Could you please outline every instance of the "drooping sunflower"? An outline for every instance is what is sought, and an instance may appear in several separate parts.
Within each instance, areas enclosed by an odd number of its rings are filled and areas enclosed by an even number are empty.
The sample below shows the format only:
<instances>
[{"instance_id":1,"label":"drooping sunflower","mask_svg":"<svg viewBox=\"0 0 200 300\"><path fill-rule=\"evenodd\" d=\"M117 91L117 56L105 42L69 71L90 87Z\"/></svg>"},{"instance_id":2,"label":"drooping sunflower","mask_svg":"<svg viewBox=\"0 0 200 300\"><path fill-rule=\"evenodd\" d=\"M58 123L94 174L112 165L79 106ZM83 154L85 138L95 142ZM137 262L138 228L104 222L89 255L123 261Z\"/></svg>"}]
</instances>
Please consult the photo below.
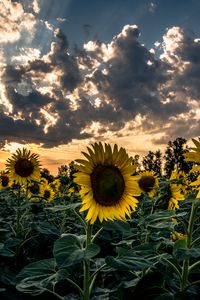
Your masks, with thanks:
<instances>
[{"instance_id":1,"label":"drooping sunflower","mask_svg":"<svg viewBox=\"0 0 200 300\"><path fill-rule=\"evenodd\" d=\"M16 152L7 160L6 167L6 168L9 173L10 178L17 184L23 185L32 180L39 180L40 176L40 169L39 156L36 154L31 152L25 148L21 149L23 150L17 149Z\"/></svg>"},{"instance_id":2,"label":"drooping sunflower","mask_svg":"<svg viewBox=\"0 0 200 300\"><path fill-rule=\"evenodd\" d=\"M188 180L184 171L174 171L176 170L172 171L170 178L170 180L172 180L176 182L178 183L176 184L180 183L180 187L182 191L183 194L185 195L187 193L187 189L189 184Z\"/></svg>"},{"instance_id":3,"label":"drooping sunflower","mask_svg":"<svg viewBox=\"0 0 200 300\"><path fill-rule=\"evenodd\" d=\"M189 152L189 151L184 154L185 158L186 161L193 162L199 164L200 164L200 139L199 137L199 141L198 141L194 139L192 139L193 143L195 144L196 148L189 148L192 150L194 151ZM196 165L198 166L193 166L193 167L191 171L200 171L200 165Z\"/></svg>"},{"instance_id":4,"label":"drooping sunflower","mask_svg":"<svg viewBox=\"0 0 200 300\"><path fill-rule=\"evenodd\" d=\"M138 201L134 196L139 196L142 191L138 188L138 184L134 177L130 175L134 172L135 167L131 163L133 159L129 157L124 148L119 148L115 143L113 150L109 144L102 145L102 143L94 143L91 148L87 147L89 153L82 152L87 160L83 159L75 160L80 164L76 167L80 171L74 174L75 178L74 181L81 186L79 193L82 198L82 208L79 210L82 212L88 210L86 220L92 224L96 221L97 217L101 222L104 220L113 220L117 219L122 220L126 220L126 216L130 217L131 211L136 209Z\"/></svg>"},{"instance_id":5,"label":"drooping sunflower","mask_svg":"<svg viewBox=\"0 0 200 300\"><path fill-rule=\"evenodd\" d=\"M5 189L11 186L13 182L13 180L12 182L8 174L8 173L3 171L3 172L0 173L0 190L3 189Z\"/></svg>"},{"instance_id":6,"label":"drooping sunflower","mask_svg":"<svg viewBox=\"0 0 200 300\"><path fill-rule=\"evenodd\" d=\"M138 182L139 187L141 190L142 191L147 193L149 197L153 197L155 194L156 190L158 187L158 179L155 173L150 171L144 171L137 175L136 174L135 178Z\"/></svg>"},{"instance_id":7,"label":"drooping sunflower","mask_svg":"<svg viewBox=\"0 0 200 300\"><path fill-rule=\"evenodd\" d=\"M41 192L41 184L38 182L34 182L36 181L32 182L31 182L28 187L28 197L32 200L33 200L37 199Z\"/></svg>"},{"instance_id":8,"label":"drooping sunflower","mask_svg":"<svg viewBox=\"0 0 200 300\"><path fill-rule=\"evenodd\" d=\"M198 191L197 192L196 198L200 198L200 175L196 178L198 179L190 184L190 185L196 187L194 188Z\"/></svg>"},{"instance_id":9,"label":"drooping sunflower","mask_svg":"<svg viewBox=\"0 0 200 300\"><path fill-rule=\"evenodd\" d=\"M168 187L168 200L167 198L168 206L168 210L174 210L179 208L179 201L181 201L185 199L185 198L182 191L181 185L174 184L170 184Z\"/></svg>"}]
</instances>

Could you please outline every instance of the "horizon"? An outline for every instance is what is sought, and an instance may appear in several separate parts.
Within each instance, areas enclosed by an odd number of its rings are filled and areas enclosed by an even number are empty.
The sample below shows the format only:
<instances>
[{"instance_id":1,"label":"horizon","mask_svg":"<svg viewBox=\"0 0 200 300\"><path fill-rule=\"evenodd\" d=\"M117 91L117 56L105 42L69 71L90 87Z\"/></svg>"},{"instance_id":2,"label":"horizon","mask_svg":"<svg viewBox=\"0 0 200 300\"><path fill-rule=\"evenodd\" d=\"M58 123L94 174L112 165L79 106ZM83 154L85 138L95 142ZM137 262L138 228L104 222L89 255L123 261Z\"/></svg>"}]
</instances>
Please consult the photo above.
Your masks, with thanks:
<instances>
[{"instance_id":1,"label":"horizon","mask_svg":"<svg viewBox=\"0 0 200 300\"><path fill-rule=\"evenodd\" d=\"M33 148L29 147L28 148L24 145L20 146L22 147L17 147L20 145L16 144L15 145L15 150L11 151L12 150L7 149L7 151L0 151L0 154L6 156L0 159L0 172L5 170L5 166L6 160L12 156L18 148L19 149L25 148L30 149L31 153L35 153L39 155L39 159L42 170L44 168L48 169L51 175L56 176L58 175L58 169L61 165L65 165L69 166L70 162L77 160L75 159L85 158L81 152L82 151L88 152L86 147L90 147L91 145L92 144L85 145L85 146L79 153L78 152L76 157L73 157L73 154L71 152L71 159L61 159L59 165L58 160L54 160L53 158L48 158L45 153L41 155L39 149L38 151L32 147ZM161 150L160 148L150 149L146 149L146 151L131 152L126 149L128 148L118 145L120 144L116 143L119 147L121 147L125 148L129 156L134 158L135 155L139 155L139 162L141 163L143 158L151 151L155 153L156 151L160 150L162 157L163 158L165 154L165 151L168 145L168 142ZM192 141L186 141L185 148L186 146L190 147L193 145ZM55 150L53 150L53 157L55 154ZM111 144L113 149L114 144ZM59 151L58 149L58 153L60 153ZM162 160L162 164L163 166L163 162ZM173 142L173 140L170 141ZM176 137L179 138L181 137Z\"/></svg>"}]
</instances>

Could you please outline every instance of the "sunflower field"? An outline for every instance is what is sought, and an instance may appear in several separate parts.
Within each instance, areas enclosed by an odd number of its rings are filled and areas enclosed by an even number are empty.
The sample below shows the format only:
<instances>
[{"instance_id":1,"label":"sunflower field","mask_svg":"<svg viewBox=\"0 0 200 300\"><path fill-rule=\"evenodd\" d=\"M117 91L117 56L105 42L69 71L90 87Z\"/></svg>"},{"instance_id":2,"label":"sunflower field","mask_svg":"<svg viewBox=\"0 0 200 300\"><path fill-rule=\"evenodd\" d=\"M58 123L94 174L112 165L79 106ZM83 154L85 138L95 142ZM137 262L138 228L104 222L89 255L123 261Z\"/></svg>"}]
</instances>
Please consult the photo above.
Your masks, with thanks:
<instances>
[{"instance_id":1,"label":"sunflower field","mask_svg":"<svg viewBox=\"0 0 200 300\"><path fill-rule=\"evenodd\" d=\"M7 160L5 169L0 174L0 299L18 300L25 299L116 300L132 299L137 300L175 300L200 299L200 145L200 141L193 140L195 146L184 153L184 161L193 163L191 170L186 173L176 167L169 176L163 176L157 172L140 168L139 163L129 156L124 148L101 143L91 144L83 154L85 158L76 160L54 178L42 172L39 156L25 148L19 149Z\"/></svg>"}]
</instances>

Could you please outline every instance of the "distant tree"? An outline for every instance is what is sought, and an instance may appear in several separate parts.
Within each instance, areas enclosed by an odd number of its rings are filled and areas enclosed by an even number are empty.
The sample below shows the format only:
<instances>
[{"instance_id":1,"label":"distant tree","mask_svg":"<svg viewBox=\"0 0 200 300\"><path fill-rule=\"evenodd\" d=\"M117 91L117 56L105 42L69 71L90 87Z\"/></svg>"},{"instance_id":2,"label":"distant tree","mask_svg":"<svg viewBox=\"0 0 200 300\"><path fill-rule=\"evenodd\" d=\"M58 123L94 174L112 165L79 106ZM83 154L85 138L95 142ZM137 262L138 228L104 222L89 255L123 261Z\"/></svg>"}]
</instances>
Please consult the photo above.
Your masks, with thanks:
<instances>
[{"instance_id":1,"label":"distant tree","mask_svg":"<svg viewBox=\"0 0 200 300\"><path fill-rule=\"evenodd\" d=\"M76 169L74 161L71 161L69 165L69 176L72 180L74 177L73 175L77 172L79 171Z\"/></svg>"},{"instance_id":2,"label":"distant tree","mask_svg":"<svg viewBox=\"0 0 200 300\"><path fill-rule=\"evenodd\" d=\"M167 149L166 147L164 158L165 159L165 163L164 168L165 174L167 177L168 178L170 177L172 172L174 169L175 163L175 159L173 149L172 143L170 140L168 143Z\"/></svg>"},{"instance_id":3,"label":"distant tree","mask_svg":"<svg viewBox=\"0 0 200 300\"><path fill-rule=\"evenodd\" d=\"M42 177L48 180L49 184L51 182L53 182L54 178L54 176L50 174L50 172L47 168L43 168L41 171L41 177Z\"/></svg>"},{"instance_id":4,"label":"distant tree","mask_svg":"<svg viewBox=\"0 0 200 300\"><path fill-rule=\"evenodd\" d=\"M147 155L143 157L142 164L143 168L148 171L152 171L156 173L159 176L161 176L162 170L162 164L161 157L162 159L162 154L160 150L158 150L155 152L149 151Z\"/></svg>"},{"instance_id":5,"label":"distant tree","mask_svg":"<svg viewBox=\"0 0 200 300\"><path fill-rule=\"evenodd\" d=\"M169 141L165 153L164 157L165 159L165 163L164 167L165 173L168 178L170 177L173 170L182 171L183 171L186 173L187 173L191 170L192 166L192 163L189 163L185 161L184 154L187 150L188 152L186 145L184 149L184 145L186 144L187 140L181 137L177 137L174 141Z\"/></svg>"},{"instance_id":6,"label":"distant tree","mask_svg":"<svg viewBox=\"0 0 200 300\"><path fill-rule=\"evenodd\" d=\"M69 167L66 165L60 165L62 166L58 167L58 177L60 177L67 176L68 178Z\"/></svg>"},{"instance_id":7,"label":"distant tree","mask_svg":"<svg viewBox=\"0 0 200 300\"><path fill-rule=\"evenodd\" d=\"M133 159L132 157L132 164L136 166L136 171L134 172L140 171L140 168L141 164L139 162L140 156L136 154L134 157Z\"/></svg>"}]
</instances>

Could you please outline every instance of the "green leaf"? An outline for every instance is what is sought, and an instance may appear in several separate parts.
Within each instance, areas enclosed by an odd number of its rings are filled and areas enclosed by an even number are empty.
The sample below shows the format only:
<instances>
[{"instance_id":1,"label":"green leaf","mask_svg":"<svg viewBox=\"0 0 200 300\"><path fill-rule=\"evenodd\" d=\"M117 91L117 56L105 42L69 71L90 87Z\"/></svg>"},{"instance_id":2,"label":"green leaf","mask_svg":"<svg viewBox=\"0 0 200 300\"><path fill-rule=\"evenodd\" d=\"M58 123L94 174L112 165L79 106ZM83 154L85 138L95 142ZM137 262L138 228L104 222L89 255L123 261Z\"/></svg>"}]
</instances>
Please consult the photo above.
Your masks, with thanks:
<instances>
[{"instance_id":1,"label":"green leaf","mask_svg":"<svg viewBox=\"0 0 200 300\"><path fill-rule=\"evenodd\" d=\"M194 204L199 207L200 205L200 199L197 199L193 200Z\"/></svg>"},{"instance_id":2,"label":"green leaf","mask_svg":"<svg viewBox=\"0 0 200 300\"><path fill-rule=\"evenodd\" d=\"M176 224L173 222L169 221L167 222L162 221L155 223L153 222L148 224L148 227L151 228L160 229L164 229L173 230Z\"/></svg>"},{"instance_id":3,"label":"green leaf","mask_svg":"<svg viewBox=\"0 0 200 300\"><path fill-rule=\"evenodd\" d=\"M183 248L187 248L187 244L186 240L177 240L174 244L173 250L174 248L174 250Z\"/></svg>"},{"instance_id":4,"label":"green leaf","mask_svg":"<svg viewBox=\"0 0 200 300\"><path fill-rule=\"evenodd\" d=\"M175 217L175 212L170 210L166 210L164 211L160 211L150 215L146 216L144 221L147 222L156 222L164 220L168 220L173 217Z\"/></svg>"},{"instance_id":5,"label":"green leaf","mask_svg":"<svg viewBox=\"0 0 200 300\"><path fill-rule=\"evenodd\" d=\"M49 276L55 273L56 264L55 259L44 259L46 260L41 260L30 264L24 267L17 276L16 278L17 282L18 282L26 278L35 277L40 277L41 279Z\"/></svg>"},{"instance_id":6,"label":"green leaf","mask_svg":"<svg viewBox=\"0 0 200 300\"><path fill-rule=\"evenodd\" d=\"M128 258L130 257L115 258L111 256L109 256L105 258L105 262L110 266L116 269L123 271L132 270L136 271L137 270L142 270L152 265L152 262L148 261L148 260L138 256L132 257Z\"/></svg>"},{"instance_id":7,"label":"green leaf","mask_svg":"<svg viewBox=\"0 0 200 300\"><path fill-rule=\"evenodd\" d=\"M53 212L64 211L68 210L72 211L72 210L76 209L76 208L81 206L81 202L77 203L71 203L68 205L55 205L52 207L46 207L45 209Z\"/></svg>"},{"instance_id":8,"label":"green leaf","mask_svg":"<svg viewBox=\"0 0 200 300\"><path fill-rule=\"evenodd\" d=\"M154 300L174 300L174 297L168 293L165 293L155 298Z\"/></svg>"},{"instance_id":9,"label":"green leaf","mask_svg":"<svg viewBox=\"0 0 200 300\"><path fill-rule=\"evenodd\" d=\"M55 259L47 259L35 262L28 265L23 269L21 271L17 276L16 278L17 284L16 289L22 292L31 294L35 296L40 294L47 290L52 290L53 286L54 286L58 279L60 279L60 275L56 270L56 264ZM65 273L65 278L67 275L67 273ZM63 273L62 276L63 278Z\"/></svg>"},{"instance_id":10,"label":"green leaf","mask_svg":"<svg viewBox=\"0 0 200 300\"><path fill-rule=\"evenodd\" d=\"M97 255L100 251L100 247L97 245L93 243L94 244L89 244L87 248L85 250L85 258L88 259L89 259Z\"/></svg>"},{"instance_id":11,"label":"green leaf","mask_svg":"<svg viewBox=\"0 0 200 300\"><path fill-rule=\"evenodd\" d=\"M57 228L54 225L47 222L39 221L36 225L36 230L41 233L43 234L50 235L54 235L59 236L59 232Z\"/></svg>"},{"instance_id":12,"label":"green leaf","mask_svg":"<svg viewBox=\"0 0 200 300\"><path fill-rule=\"evenodd\" d=\"M78 263L84 260L85 259L89 259L93 257L98 254L100 250L99 246L95 244L91 244L86 248L83 247L83 243L85 239L85 236L81 236L77 237L76 235L70 234L66 234L55 242L54 245L53 253L59 268L68 267L76 263Z\"/></svg>"},{"instance_id":13,"label":"green leaf","mask_svg":"<svg viewBox=\"0 0 200 300\"><path fill-rule=\"evenodd\" d=\"M0 243L0 256L7 257L11 257L15 256L15 252L8 248L6 244L2 243Z\"/></svg>"},{"instance_id":14,"label":"green leaf","mask_svg":"<svg viewBox=\"0 0 200 300\"><path fill-rule=\"evenodd\" d=\"M57 240L54 244L53 253L59 268L67 267L83 260L84 256L84 250L79 239L76 235L70 234L68 234Z\"/></svg>"},{"instance_id":15,"label":"green leaf","mask_svg":"<svg viewBox=\"0 0 200 300\"><path fill-rule=\"evenodd\" d=\"M116 221L114 222L105 222L104 229L108 230L117 231L125 233L126 231L126 233L130 233L130 226L128 222Z\"/></svg>"},{"instance_id":16,"label":"green leaf","mask_svg":"<svg viewBox=\"0 0 200 300\"><path fill-rule=\"evenodd\" d=\"M200 257L200 248L194 248L190 249L186 248L178 248L173 251L173 255L180 261L188 258L195 258Z\"/></svg>"}]
</instances>

